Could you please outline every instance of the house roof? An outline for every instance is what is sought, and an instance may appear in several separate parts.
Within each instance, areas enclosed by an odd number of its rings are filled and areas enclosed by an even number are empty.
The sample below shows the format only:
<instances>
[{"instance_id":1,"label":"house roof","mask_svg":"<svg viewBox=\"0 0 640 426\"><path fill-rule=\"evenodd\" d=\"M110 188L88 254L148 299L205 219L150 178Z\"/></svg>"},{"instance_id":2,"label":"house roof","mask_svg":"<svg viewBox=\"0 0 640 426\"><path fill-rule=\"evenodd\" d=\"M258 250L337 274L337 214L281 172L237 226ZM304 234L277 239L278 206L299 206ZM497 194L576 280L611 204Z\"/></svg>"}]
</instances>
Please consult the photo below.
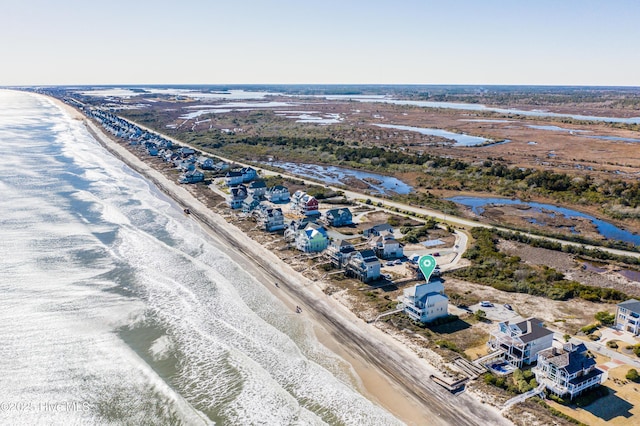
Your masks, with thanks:
<instances>
[{"instance_id":1,"label":"house roof","mask_svg":"<svg viewBox=\"0 0 640 426\"><path fill-rule=\"evenodd\" d=\"M635 299L630 299L623 302L617 304L617 306L625 308L637 313L640 313L640 301L639 301Z\"/></svg>"},{"instance_id":2,"label":"house roof","mask_svg":"<svg viewBox=\"0 0 640 426\"><path fill-rule=\"evenodd\" d=\"M533 317L531 317L517 323L511 323L507 321L503 323L508 329L514 330L513 326L520 330L519 331L518 336L523 343L526 343L554 333L552 331L542 326L543 321Z\"/></svg>"},{"instance_id":3,"label":"house roof","mask_svg":"<svg viewBox=\"0 0 640 426\"><path fill-rule=\"evenodd\" d=\"M226 173L225 177L239 177L243 174L237 171L230 171Z\"/></svg>"},{"instance_id":4,"label":"house roof","mask_svg":"<svg viewBox=\"0 0 640 426\"><path fill-rule=\"evenodd\" d=\"M333 245L336 247L340 248L349 247L353 247L353 244L352 244L346 240L341 239L337 239L336 241L335 239Z\"/></svg>"},{"instance_id":5,"label":"house roof","mask_svg":"<svg viewBox=\"0 0 640 426\"><path fill-rule=\"evenodd\" d=\"M268 189L268 191L271 192L278 192L283 191L281 192L287 191L288 193L288 188L284 186L280 185L276 185Z\"/></svg>"},{"instance_id":6,"label":"house roof","mask_svg":"<svg viewBox=\"0 0 640 426\"><path fill-rule=\"evenodd\" d=\"M553 347L540 352L540 355L546 358L547 362L554 365L560 369L564 369L569 374L573 374L579 371L590 368L592 366L596 365L596 361L586 355L587 348L583 343L576 345L569 343L562 349L560 349Z\"/></svg>"},{"instance_id":7,"label":"house roof","mask_svg":"<svg viewBox=\"0 0 640 426\"><path fill-rule=\"evenodd\" d=\"M359 251L365 263L370 263L379 262L376 255L374 251L370 249Z\"/></svg>"},{"instance_id":8,"label":"house roof","mask_svg":"<svg viewBox=\"0 0 640 426\"><path fill-rule=\"evenodd\" d=\"M368 229L371 230L375 230L376 232L389 231L393 231L393 227L387 223L382 223L384 224L378 224Z\"/></svg>"},{"instance_id":9,"label":"house roof","mask_svg":"<svg viewBox=\"0 0 640 426\"><path fill-rule=\"evenodd\" d=\"M340 217L341 216L352 217L351 211L347 208L337 208L335 209L331 209L326 212L326 216Z\"/></svg>"},{"instance_id":10,"label":"house roof","mask_svg":"<svg viewBox=\"0 0 640 426\"><path fill-rule=\"evenodd\" d=\"M266 188L266 185L264 181L262 180L256 180L258 181L254 181L249 184L249 188L252 189Z\"/></svg>"}]
</instances>

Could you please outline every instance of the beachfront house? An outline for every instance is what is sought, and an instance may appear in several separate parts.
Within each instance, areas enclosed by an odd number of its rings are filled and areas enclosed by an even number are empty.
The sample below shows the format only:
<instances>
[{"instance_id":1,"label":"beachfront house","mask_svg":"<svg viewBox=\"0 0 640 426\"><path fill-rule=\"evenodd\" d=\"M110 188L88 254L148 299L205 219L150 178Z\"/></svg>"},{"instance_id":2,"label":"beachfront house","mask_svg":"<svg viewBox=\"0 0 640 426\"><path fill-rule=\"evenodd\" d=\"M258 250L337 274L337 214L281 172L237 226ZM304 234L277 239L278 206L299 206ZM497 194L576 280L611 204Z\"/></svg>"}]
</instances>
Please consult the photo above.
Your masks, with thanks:
<instances>
[{"instance_id":1,"label":"beachfront house","mask_svg":"<svg viewBox=\"0 0 640 426\"><path fill-rule=\"evenodd\" d=\"M369 244L380 259L394 259L404 257L403 247L393 236L393 235L385 231L381 235L372 237L369 242Z\"/></svg>"},{"instance_id":2,"label":"beachfront house","mask_svg":"<svg viewBox=\"0 0 640 426\"><path fill-rule=\"evenodd\" d=\"M270 202L275 203L285 203L289 201L290 197L290 193L287 187L280 185L276 185L266 190L265 196Z\"/></svg>"},{"instance_id":3,"label":"beachfront house","mask_svg":"<svg viewBox=\"0 0 640 426\"><path fill-rule=\"evenodd\" d=\"M332 265L337 268L341 268L345 265L349 258L355 251L354 245L345 240L340 239L336 239L331 241L327 249L327 253L331 260Z\"/></svg>"},{"instance_id":4,"label":"beachfront house","mask_svg":"<svg viewBox=\"0 0 640 426\"><path fill-rule=\"evenodd\" d=\"M518 368L530 364L536 361L539 352L551 348L553 341L553 332L543 326L542 320L532 317L518 322L503 321L499 323L496 329L490 332L490 338L487 344L491 351L502 351L504 360Z\"/></svg>"},{"instance_id":5,"label":"beachfront house","mask_svg":"<svg viewBox=\"0 0 640 426\"><path fill-rule=\"evenodd\" d=\"M336 209L332 209L328 210L325 214L325 219L327 223L331 226L336 227L347 226L353 224L351 211L347 208L340 208Z\"/></svg>"},{"instance_id":6,"label":"beachfront house","mask_svg":"<svg viewBox=\"0 0 640 426\"><path fill-rule=\"evenodd\" d=\"M189 170L179 176L178 182L184 184L196 183L204 181L204 175L201 171L195 170Z\"/></svg>"},{"instance_id":7,"label":"beachfront house","mask_svg":"<svg viewBox=\"0 0 640 426\"><path fill-rule=\"evenodd\" d=\"M295 245L298 250L305 252L320 252L327 248L329 241L325 228L315 224L309 224L303 229L299 229L295 235Z\"/></svg>"},{"instance_id":8,"label":"beachfront house","mask_svg":"<svg viewBox=\"0 0 640 426\"><path fill-rule=\"evenodd\" d=\"M240 184L240 185L231 188L229 194L226 199L226 203L230 208L235 209L241 208L244 201L248 196L247 190L245 186Z\"/></svg>"},{"instance_id":9,"label":"beachfront house","mask_svg":"<svg viewBox=\"0 0 640 426\"><path fill-rule=\"evenodd\" d=\"M554 347L539 352L536 366L532 370L538 383L543 384L552 393L561 397L568 397L572 399L589 389L599 386L605 377L605 373L596 367L596 360L590 356L584 343L577 345L566 343L562 349Z\"/></svg>"},{"instance_id":10,"label":"beachfront house","mask_svg":"<svg viewBox=\"0 0 640 426\"><path fill-rule=\"evenodd\" d=\"M242 173L238 171L228 171L225 176L225 183L228 187L232 187L243 183Z\"/></svg>"},{"instance_id":11,"label":"beachfront house","mask_svg":"<svg viewBox=\"0 0 640 426\"><path fill-rule=\"evenodd\" d=\"M361 251L357 251L351 254L348 259L345 266L345 272L347 276L353 277L365 282L373 281L379 279L381 266L379 261L372 250L363 250Z\"/></svg>"},{"instance_id":12,"label":"beachfront house","mask_svg":"<svg viewBox=\"0 0 640 426\"><path fill-rule=\"evenodd\" d=\"M634 299L630 299L617 304L617 308L615 320L615 328L632 333L634 335L640 334L640 301Z\"/></svg>"},{"instance_id":13,"label":"beachfront house","mask_svg":"<svg viewBox=\"0 0 640 426\"><path fill-rule=\"evenodd\" d=\"M242 180L245 184L257 178L257 171L251 167L245 167L240 170L240 172L242 176Z\"/></svg>"},{"instance_id":14,"label":"beachfront house","mask_svg":"<svg viewBox=\"0 0 640 426\"><path fill-rule=\"evenodd\" d=\"M158 147L155 143L146 143L145 146L147 150L148 155L153 156L157 156L159 152Z\"/></svg>"},{"instance_id":15,"label":"beachfront house","mask_svg":"<svg viewBox=\"0 0 640 426\"><path fill-rule=\"evenodd\" d=\"M257 209L257 222L259 226L263 229L268 232L273 232L281 230L285 228L283 211L279 208L273 208L262 205Z\"/></svg>"},{"instance_id":16,"label":"beachfront house","mask_svg":"<svg viewBox=\"0 0 640 426\"><path fill-rule=\"evenodd\" d=\"M382 223L384 224L379 224L372 227L368 228L363 231L364 238L368 238L372 236L380 236L382 232L386 232L392 234L393 234L394 231L392 226L387 223Z\"/></svg>"},{"instance_id":17,"label":"beachfront house","mask_svg":"<svg viewBox=\"0 0 640 426\"><path fill-rule=\"evenodd\" d=\"M249 194L253 196L253 197L257 199L261 199L265 196L266 190L266 185L264 181L262 180L256 180L252 182L247 186Z\"/></svg>"},{"instance_id":18,"label":"beachfront house","mask_svg":"<svg viewBox=\"0 0 640 426\"><path fill-rule=\"evenodd\" d=\"M212 170L214 167L214 160L211 158L203 156L201 156L197 158L197 166L204 170Z\"/></svg>"},{"instance_id":19,"label":"beachfront house","mask_svg":"<svg viewBox=\"0 0 640 426\"><path fill-rule=\"evenodd\" d=\"M243 201L242 204L242 212L246 213L250 213L261 205L261 200L249 194Z\"/></svg>"},{"instance_id":20,"label":"beachfront house","mask_svg":"<svg viewBox=\"0 0 640 426\"><path fill-rule=\"evenodd\" d=\"M439 280L433 280L427 283L418 284L404 290L400 300L403 310L411 319L425 323L431 322L438 318L448 316L448 304L449 300L444 291L444 286L443 281Z\"/></svg>"}]
</instances>

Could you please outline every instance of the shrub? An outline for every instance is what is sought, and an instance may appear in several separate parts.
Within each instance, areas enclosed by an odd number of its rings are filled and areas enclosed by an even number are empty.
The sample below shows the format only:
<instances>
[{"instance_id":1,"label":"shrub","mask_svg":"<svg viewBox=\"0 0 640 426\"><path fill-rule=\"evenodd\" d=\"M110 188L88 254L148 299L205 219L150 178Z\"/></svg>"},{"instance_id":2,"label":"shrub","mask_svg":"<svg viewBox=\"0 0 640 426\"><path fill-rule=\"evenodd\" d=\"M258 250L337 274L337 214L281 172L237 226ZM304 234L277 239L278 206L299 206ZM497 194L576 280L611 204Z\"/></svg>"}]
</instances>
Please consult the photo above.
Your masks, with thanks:
<instances>
[{"instance_id":1,"label":"shrub","mask_svg":"<svg viewBox=\"0 0 640 426\"><path fill-rule=\"evenodd\" d=\"M640 375L639 375L637 370L635 369L629 369L625 377L629 380L635 382L639 382L640 380Z\"/></svg>"},{"instance_id":2,"label":"shrub","mask_svg":"<svg viewBox=\"0 0 640 426\"><path fill-rule=\"evenodd\" d=\"M603 325L612 325L614 322L615 318L615 314L604 311L600 311L595 314L595 319L601 323Z\"/></svg>"},{"instance_id":3,"label":"shrub","mask_svg":"<svg viewBox=\"0 0 640 426\"><path fill-rule=\"evenodd\" d=\"M597 324L590 324L586 326L581 328L580 330L584 333L588 335L592 333L599 328Z\"/></svg>"},{"instance_id":4,"label":"shrub","mask_svg":"<svg viewBox=\"0 0 640 426\"><path fill-rule=\"evenodd\" d=\"M618 348L618 345L616 341L615 340L611 340L606 343L609 348L616 349Z\"/></svg>"}]
</instances>

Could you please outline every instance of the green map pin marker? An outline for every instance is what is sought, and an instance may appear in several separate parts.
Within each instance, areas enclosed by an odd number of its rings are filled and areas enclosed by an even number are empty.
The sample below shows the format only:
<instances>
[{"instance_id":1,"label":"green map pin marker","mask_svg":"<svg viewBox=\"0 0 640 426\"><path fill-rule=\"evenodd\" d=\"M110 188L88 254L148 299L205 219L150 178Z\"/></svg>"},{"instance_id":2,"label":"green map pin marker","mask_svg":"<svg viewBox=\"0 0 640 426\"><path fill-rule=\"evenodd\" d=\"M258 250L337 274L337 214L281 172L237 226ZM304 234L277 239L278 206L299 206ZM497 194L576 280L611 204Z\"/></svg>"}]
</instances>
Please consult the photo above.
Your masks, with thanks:
<instances>
[{"instance_id":1,"label":"green map pin marker","mask_svg":"<svg viewBox=\"0 0 640 426\"><path fill-rule=\"evenodd\" d=\"M426 282L429 282L431 276L436 266L436 259L430 255L420 256L418 264L425 278Z\"/></svg>"}]
</instances>

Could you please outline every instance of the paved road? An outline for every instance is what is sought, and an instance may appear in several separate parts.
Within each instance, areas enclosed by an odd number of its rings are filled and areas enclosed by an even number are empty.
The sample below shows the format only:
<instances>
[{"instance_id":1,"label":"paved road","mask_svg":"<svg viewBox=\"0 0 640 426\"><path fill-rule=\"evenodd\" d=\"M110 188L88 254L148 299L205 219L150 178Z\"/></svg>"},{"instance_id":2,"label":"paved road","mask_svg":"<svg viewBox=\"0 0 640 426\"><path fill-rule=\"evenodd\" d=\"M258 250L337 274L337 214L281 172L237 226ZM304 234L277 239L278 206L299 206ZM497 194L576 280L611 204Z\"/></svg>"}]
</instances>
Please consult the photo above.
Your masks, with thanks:
<instances>
[{"instance_id":1,"label":"paved road","mask_svg":"<svg viewBox=\"0 0 640 426\"><path fill-rule=\"evenodd\" d=\"M363 200L370 199L372 204L376 205L380 203L387 207L395 208L417 214L430 216L449 224L467 227L477 227L494 228L505 231L514 232L510 229L482 223L464 218L454 216L430 209L422 207L412 206L402 203L353 191L338 187L328 185L296 175L287 174L286 172L276 172L258 167L254 165L242 163L236 161L216 154L211 154L224 161L237 164L246 167L252 167L257 170L261 171L263 175L270 176L278 175L304 181L306 184L317 185L319 184L335 191L342 191L348 199L357 200ZM640 253L604 247L587 245L555 238L547 237L521 232L522 235L567 245L579 247L583 246L590 249L597 249L618 255L625 255L640 258ZM151 132L162 135L163 137L180 145L187 146L199 151L199 148L185 143L185 142L172 138L155 130L133 122L136 125Z\"/></svg>"}]
</instances>

